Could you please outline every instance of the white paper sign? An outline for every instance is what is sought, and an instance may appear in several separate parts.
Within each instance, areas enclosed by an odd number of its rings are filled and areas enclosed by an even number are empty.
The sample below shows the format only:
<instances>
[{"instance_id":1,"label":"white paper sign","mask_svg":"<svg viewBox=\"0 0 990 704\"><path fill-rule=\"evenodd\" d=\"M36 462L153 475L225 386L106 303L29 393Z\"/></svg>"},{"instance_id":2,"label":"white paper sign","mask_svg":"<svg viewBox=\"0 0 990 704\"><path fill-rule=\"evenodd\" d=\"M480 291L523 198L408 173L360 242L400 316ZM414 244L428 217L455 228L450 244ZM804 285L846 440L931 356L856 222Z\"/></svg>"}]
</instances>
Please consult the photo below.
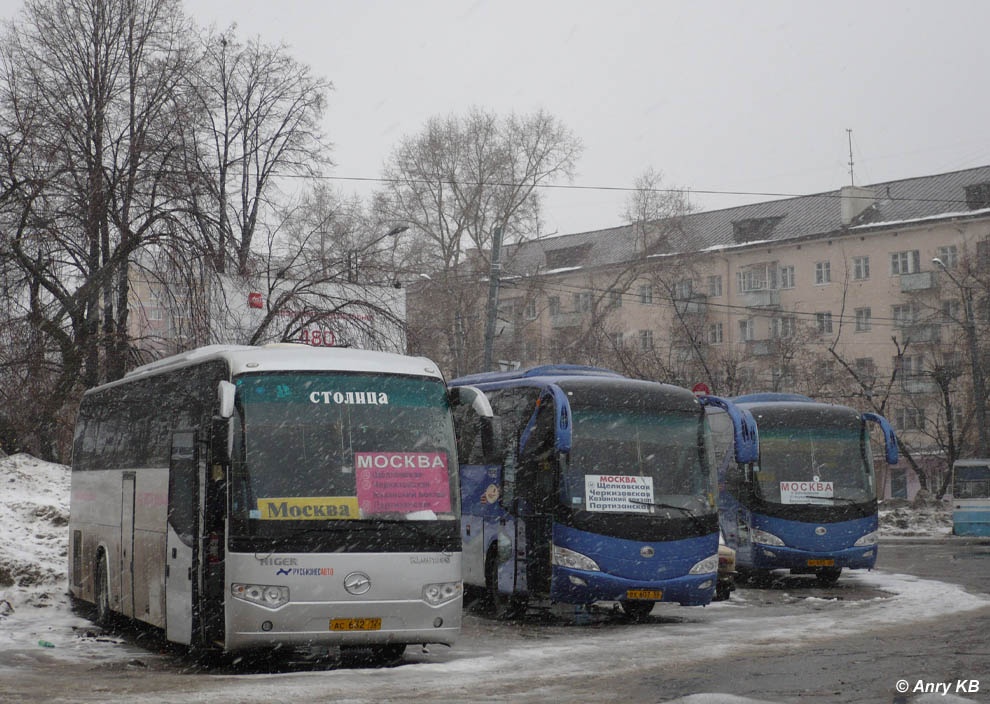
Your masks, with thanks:
<instances>
[{"instance_id":1,"label":"white paper sign","mask_svg":"<svg viewBox=\"0 0 990 704\"><path fill-rule=\"evenodd\" d=\"M598 512L652 513L655 508L650 505L654 500L652 477L616 475L585 475L585 500L586 510Z\"/></svg>"},{"instance_id":2,"label":"white paper sign","mask_svg":"<svg viewBox=\"0 0 990 704\"><path fill-rule=\"evenodd\" d=\"M780 483L781 504L810 504L815 503L830 504L829 498L833 497L834 485L832 481L785 481Z\"/></svg>"}]
</instances>

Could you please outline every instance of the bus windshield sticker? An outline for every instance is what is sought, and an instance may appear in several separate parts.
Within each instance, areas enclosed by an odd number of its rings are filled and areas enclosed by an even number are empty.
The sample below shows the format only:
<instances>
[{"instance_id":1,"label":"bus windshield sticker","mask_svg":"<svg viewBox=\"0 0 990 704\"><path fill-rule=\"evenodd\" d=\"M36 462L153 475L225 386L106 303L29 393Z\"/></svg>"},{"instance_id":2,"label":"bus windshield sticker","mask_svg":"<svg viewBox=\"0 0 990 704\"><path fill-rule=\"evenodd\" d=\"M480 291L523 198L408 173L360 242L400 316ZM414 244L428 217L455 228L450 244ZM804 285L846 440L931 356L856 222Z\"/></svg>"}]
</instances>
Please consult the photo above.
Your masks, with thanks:
<instances>
[{"instance_id":1,"label":"bus windshield sticker","mask_svg":"<svg viewBox=\"0 0 990 704\"><path fill-rule=\"evenodd\" d=\"M586 510L598 512L652 513L655 508L651 505L654 501L653 477L614 475L585 475Z\"/></svg>"},{"instance_id":2,"label":"bus windshield sticker","mask_svg":"<svg viewBox=\"0 0 990 704\"><path fill-rule=\"evenodd\" d=\"M351 496L343 497L292 497L258 498L259 520L310 520L355 519L359 518L358 498Z\"/></svg>"},{"instance_id":3,"label":"bus windshield sticker","mask_svg":"<svg viewBox=\"0 0 990 704\"><path fill-rule=\"evenodd\" d=\"M450 484L447 457L444 452L355 452L357 499L362 515L396 512L405 513L426 510L441 512L451 512Z\"/></svg>"},{"instance_id":4,"label":"bus windshield sticker","mask_svg":"<svg viewBox=\"0 0 990 704\"><path fill-rule=\"evenodd\" d=\"M831 503L828 499L833 498L834 484L830 481L781 481L780 486L780 496L782 504L798 504Z\"/></svg>"}]
</instances>

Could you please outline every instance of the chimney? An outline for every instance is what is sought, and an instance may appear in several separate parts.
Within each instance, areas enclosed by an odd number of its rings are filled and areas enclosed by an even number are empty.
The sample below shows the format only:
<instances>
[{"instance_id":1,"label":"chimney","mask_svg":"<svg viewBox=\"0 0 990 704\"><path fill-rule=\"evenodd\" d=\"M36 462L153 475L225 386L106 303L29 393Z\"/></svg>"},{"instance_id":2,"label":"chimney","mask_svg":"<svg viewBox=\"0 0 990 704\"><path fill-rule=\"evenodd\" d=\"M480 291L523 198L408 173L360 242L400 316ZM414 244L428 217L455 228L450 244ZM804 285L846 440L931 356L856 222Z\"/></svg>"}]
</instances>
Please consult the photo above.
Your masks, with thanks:
<instances>
[{"instance_id":1,"label":"chimney","mask_svg":"<svg viewBox=\"0 0 990 704\"><path fill-rule=\"evenodd\" d=\"M875 204L875 195L873 191L867 188L852 186L843 186L840 190L841 216L841 222L843 226L848 226L862 213L871 206Z\"/></svg>"}]
</instances>

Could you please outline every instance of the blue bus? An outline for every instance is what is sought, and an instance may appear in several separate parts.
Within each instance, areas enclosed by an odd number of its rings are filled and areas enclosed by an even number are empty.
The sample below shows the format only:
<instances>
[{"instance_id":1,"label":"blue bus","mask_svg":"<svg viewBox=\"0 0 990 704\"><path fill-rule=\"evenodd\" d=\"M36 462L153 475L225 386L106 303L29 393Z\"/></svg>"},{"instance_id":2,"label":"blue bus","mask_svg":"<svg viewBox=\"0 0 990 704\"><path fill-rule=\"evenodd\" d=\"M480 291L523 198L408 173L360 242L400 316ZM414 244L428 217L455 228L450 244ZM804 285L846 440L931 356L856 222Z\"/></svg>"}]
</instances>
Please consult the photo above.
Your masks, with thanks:
<instances>
[{"instance_id":1,"label":"blue bus","mask_svg":"<svg viewBox=\"0 0 990 704\"><path fill-rule=\"evenodd\" d=\"M719 476L719 519L726 543L736 550L737 570L757 583L767 582L773 569L789 569L792 574L814 574L822 585L833 584L844 569L873 568L877 555L878 532L877 491L868 423L879 424L885 438L885 461L894 465L898 459L896 438L888 420L874 413L862 413L845 406L817 402L797 394L761 393L731 398L738 410L750 413L755 420L759 436L759 456L754 463L727 463ZM715 415L711 416L717 437L731 425Z\"/></svg>"},{"instance_id":2,"label":"blue bus","mask_svg":"<svg viewBox=\"0 0 990 704\"><path fill-rule=\"evenodd\" d=\"M969 459L956 461L953 466L952 496L953 500L953 534L963 536L990 536L990 459Z\"/></svg>"},{"instance_id":3,"label":"blue bus","mask_svg":"<svg viewBox=\"0 0 990 704\"><path fill-rule=\"evenodd\" d=\"M452 380L451 388L469 384L484 392L501 423L500 436L505 442L500 464L486 464L481 459L473 420L461 421L455 410L462 502L462 562L465 585L485 588L494 613L501 618L519 615L529 607L545 608L552 603L589 604L600 601L618 602L627 615L639 619L649 614L658 600L694 606L710 603L716 584L718 528L714 495L713 446L704 407L690 391L670 385L630 379L605 369L572 365L555 365L510 372L477 374Z\"/></svg>"}]
</instances>

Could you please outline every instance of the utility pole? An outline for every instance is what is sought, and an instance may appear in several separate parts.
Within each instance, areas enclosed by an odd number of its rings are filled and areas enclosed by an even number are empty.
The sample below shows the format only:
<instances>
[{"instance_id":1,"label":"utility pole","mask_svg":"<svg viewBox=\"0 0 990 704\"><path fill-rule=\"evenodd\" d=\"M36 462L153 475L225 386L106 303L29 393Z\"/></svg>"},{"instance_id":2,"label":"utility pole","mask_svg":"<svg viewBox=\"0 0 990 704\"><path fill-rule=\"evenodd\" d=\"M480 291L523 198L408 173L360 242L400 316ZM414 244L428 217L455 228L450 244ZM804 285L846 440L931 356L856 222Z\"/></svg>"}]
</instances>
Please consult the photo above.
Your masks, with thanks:
<instances>
[{"instance_id":1,"label":"utility pole","mask_svg":"<svg viewBox=\"0 0 990 704\"><path fill-rule=\"evenodd\" d=\"M501 269L501 248L503 228L498 226L493 229L490 275L490 279L484 347L483 371L491 371L493 362L493 346L498 306L498 298Z\"/></svg>"},{"instance_id":2,"label":"utility pole","mask_svg":"<svg viewBox=\"0 0 990 704\"><path fill-rule=\"evenodd\" d=\"M853 152L852 148L851 137L852 129L846 128L848 144L849 154L849 163L848 161L850 180L850 185L853 186L855 185L854 180L854 171Z\"/></svg>"}]
</instances>

